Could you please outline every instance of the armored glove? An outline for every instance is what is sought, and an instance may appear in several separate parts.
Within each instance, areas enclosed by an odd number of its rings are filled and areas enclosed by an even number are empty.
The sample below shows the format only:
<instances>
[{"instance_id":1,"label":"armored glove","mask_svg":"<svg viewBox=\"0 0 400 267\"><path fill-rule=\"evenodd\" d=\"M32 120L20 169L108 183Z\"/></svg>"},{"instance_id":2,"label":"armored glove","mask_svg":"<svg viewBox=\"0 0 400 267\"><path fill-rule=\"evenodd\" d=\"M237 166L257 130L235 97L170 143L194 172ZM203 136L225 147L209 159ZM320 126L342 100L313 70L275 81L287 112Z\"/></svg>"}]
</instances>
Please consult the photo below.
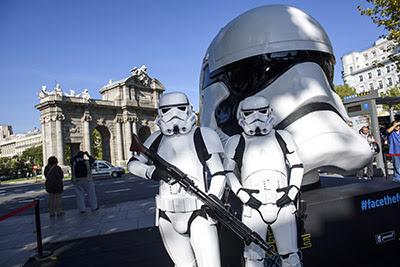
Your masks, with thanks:
<instances>
[{"instance_id":1,"label":"armored glove","mask_svg":"<svg viewBox=\"0 0 400 267\"><path fill-rule=\"evenodd\" d=\"M152 166L148 168L146 172L146 176L151 179L157 181L163 180L164 181L168 183L171 181L171 178L165 169L156 166Z\"/></svg>"},{"instance_id":2,"label":"armored glove","mask_svg":"<svg viewBox=\"0 0 400 267\"><path fill-rule=\"evenodd\" d=\"M280 188L275 191L280 192L284 192L284 195L276 201L276 205L279 207L282 207L294 201L299 191L299 189L295 186L293 185L285 187L281 188Z\"/></svg>"},{"instance_id":3,"label":"armored glove","mask_svg":"<svg viewBox=\"0 0 400 267\"><path fill-rule=\"evenodd\" d=\"M259 200L252 196L253 193L259 193L259 190L249 189L244 188L240 188L237 193L237 195L242 202L246 205L254 209L259 209L259 208L262 204Z\"/></svg>"}]
</instances>

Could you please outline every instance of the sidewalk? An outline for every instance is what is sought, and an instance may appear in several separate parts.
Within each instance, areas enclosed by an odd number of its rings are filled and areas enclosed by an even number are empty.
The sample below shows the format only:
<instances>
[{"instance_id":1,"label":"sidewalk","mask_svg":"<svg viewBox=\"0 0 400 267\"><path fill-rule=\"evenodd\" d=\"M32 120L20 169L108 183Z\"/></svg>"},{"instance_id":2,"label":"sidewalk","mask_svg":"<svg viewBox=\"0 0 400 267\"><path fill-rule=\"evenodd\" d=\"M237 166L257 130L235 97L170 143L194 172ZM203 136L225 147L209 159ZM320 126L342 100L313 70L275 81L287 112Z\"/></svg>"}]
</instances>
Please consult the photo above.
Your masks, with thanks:
<instances>
[{"instance_id":1,"label":"sidewalk","mask_svg":"<svg viewBox=\"0 0 400 267\"><path fill-rule=\"evenodd\" d=\"M41 220L43 244L64 241L109 234L138 229L154 226L155 209L154 198L144 200L120 203L112 207L105 208L101 207L98 211L82 214L77 210L68 210L63 217L50 218L48 213L41 213ZM36 253L36 236L34 215L20 216L12 217L4 221L0 222L0 266L4 267L15 266L22 266L28 259L32 255ZM46 205L44 202L40 205Z\"/></svg>"}]
</instances>

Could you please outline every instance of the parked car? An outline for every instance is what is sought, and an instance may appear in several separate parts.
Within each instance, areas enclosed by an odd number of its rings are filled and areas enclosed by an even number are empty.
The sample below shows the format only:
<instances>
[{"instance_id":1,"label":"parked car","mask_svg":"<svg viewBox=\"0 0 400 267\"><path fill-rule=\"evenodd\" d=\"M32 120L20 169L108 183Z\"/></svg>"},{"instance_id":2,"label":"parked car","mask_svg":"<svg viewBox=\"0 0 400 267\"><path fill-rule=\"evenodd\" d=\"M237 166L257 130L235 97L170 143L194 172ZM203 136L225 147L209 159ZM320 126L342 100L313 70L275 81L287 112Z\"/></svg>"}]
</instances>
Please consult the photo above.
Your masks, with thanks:
<instances>
[{"instance_id":1,"label":"parked car","mask_svg":"<svg viewBox=\"0 0 400 267\"><path fill-rule=\"evenodd\" d=\"M113 166L110 162L103 160L97 160L92 164L91 168L93 177L94 176L112 176L113 178L120 177L123 173L124 175L125 171L124 168L120 167Z\"/></svg>"}]
</instances>

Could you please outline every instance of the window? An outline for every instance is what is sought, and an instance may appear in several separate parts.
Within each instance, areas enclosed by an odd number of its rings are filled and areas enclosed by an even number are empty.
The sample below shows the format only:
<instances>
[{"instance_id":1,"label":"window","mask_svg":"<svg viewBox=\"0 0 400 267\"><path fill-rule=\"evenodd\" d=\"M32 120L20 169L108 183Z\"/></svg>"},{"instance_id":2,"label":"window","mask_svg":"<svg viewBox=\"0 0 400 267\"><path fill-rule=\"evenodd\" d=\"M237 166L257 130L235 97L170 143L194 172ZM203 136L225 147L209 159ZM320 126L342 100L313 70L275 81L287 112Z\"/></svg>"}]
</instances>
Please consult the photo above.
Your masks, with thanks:
<instances>
[{"instance_id":1,"label":"window","mask_svg":"<svg viewBox=\"0 0 400 267\"><path fill-rule=\"evenodd\" d=\"M377 76L381 76L381 69L377 69Z\"/></svg>"},{"instance_id":2,"label":"window","mask_svg":"<svg viewBox=\"0 0 400 267\"><path fill-rule=\"evenodd\" d=\"M392 86L393 84L392 78L390 77L386 79L388 80L388 86Z\"/></svg>"},{"instance_id":3,"label":"window","mask_svg":"<svg viewBox=\"0 0 400 267\"><path fill-rule=\"evenodd\" d=\"M386 70L388 74L390 71L390 66L386 66Z\"/></svg>"},{"instance_id":4,"label":"window","mask_svg":"<svg viewBox=\"0 0 400 267\"><path fill-rule=\"evenodd\" d=\"M105 169L109 168L108 167L107 165L102 163L98 163L98 168Z\"/></svg>"},{"instance_id":5,"label":"window","mask_svg":"<svg viewBox=\"0 0 400 267\"><path fill-rule=\"evenodd\" d=\"M368 54L365 54L363 55L365 60L368 60Z\"/></svg>"},{"instance_id":6,"label":"window","mask_svg":"<svg viewBox=\"0 0 400 267\"><path fill-rule=\"evenodd\" d=\"M360 85L360 91L363 92L364 92L364 85Z\"/></svg>"},{"instance_id":7,"label":"window","mask_svg":"<svg viewBox=\"0 0 400 267\"><path fill-rule=\"evenodd\" d=\"M370 71L368 74L368 78L371 79L372 77L372 73Z\"/></svg>"},{"instance_id":8,"label":"window","mask_svg":"<svg viewBox=\"0 0 400 267\"><path fill-rule=\"evenodd\" d=\"M363 80L363 76L361 74L359 77L359 81L362 82Z\"/></svg>"},{"instance_id":9,"label":"window","mask_svg":"<svg viewBox=\"0 0 400 267\"><path fill-rule=\"evenodd\" d=\"M383 88L383 84L382 80L379 80L378 83L378 88L381 89Z\"/></svg>"},{"instance_id":10,"label":"window","mask_svg":"<svg viewBox=\"0 0 400 267\"><path fill-rule=\"evenodd\" d=\"M365 63L366 66L369 66L369 63Z\"/></svg>"},{"instance_id":11,"label":"window","mask_svg":"<svg viewBox=\"0 0 400 267\"><path fill-rule=\"evenodd\" d=\"M373 83L371 83L369 84L370 90L374 90L374 87Z\"/></svg>"},{"instance_id":12,"label":"window","mask_svg":"<svg viewBox=\"0 0 400 267\"><path fill-rule=\"evenodd\" d=\"M358 57L355 58L356 60L357 63L359 58Z\"/></svg>"},{"instance_id":13,"label":"window","mask_svg":"<svg viewBox=\"0 0 400 267\"><path fill-rule=\"evenodd\" d=\"M349 68L350 73L351 72L353 72L353 67L351 65Z\"/></svg>"},{"instance_id":14,"label":"window","mask_svg":"<svg viewBox=\"0 0 400 267\"><path fill-rule=\"evenodd\" d=\"M376 51L374 49L372 52L373 57L377 56L376 55Z\"/></svg>"}]
</instances>

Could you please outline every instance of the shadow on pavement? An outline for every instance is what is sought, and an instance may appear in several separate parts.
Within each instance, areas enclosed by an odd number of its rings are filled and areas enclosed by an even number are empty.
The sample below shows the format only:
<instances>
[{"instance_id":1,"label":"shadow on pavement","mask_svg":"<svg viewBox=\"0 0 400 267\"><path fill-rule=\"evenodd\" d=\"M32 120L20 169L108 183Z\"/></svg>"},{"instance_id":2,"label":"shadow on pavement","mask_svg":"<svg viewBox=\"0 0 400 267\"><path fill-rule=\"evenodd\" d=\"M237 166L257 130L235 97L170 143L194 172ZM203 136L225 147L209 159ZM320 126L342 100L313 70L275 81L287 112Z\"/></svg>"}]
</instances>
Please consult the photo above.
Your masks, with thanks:
<instances>
[{"instance_id":1,"label":"shadow on pavement","mask_svg":"<svg viewBox=\"0 0 400 267\"><path fill-rule=\"evenodd\" d=\"M50 257L38 261L30 260L23 266L28 267L41 266L45 267L62 266L122 266L153 266L168 267L173 265L163 246L159 232L155 227L129 231L106 235L61 242L45 244L44 249L54 252Z\"/></svg>"}]
</instances>

